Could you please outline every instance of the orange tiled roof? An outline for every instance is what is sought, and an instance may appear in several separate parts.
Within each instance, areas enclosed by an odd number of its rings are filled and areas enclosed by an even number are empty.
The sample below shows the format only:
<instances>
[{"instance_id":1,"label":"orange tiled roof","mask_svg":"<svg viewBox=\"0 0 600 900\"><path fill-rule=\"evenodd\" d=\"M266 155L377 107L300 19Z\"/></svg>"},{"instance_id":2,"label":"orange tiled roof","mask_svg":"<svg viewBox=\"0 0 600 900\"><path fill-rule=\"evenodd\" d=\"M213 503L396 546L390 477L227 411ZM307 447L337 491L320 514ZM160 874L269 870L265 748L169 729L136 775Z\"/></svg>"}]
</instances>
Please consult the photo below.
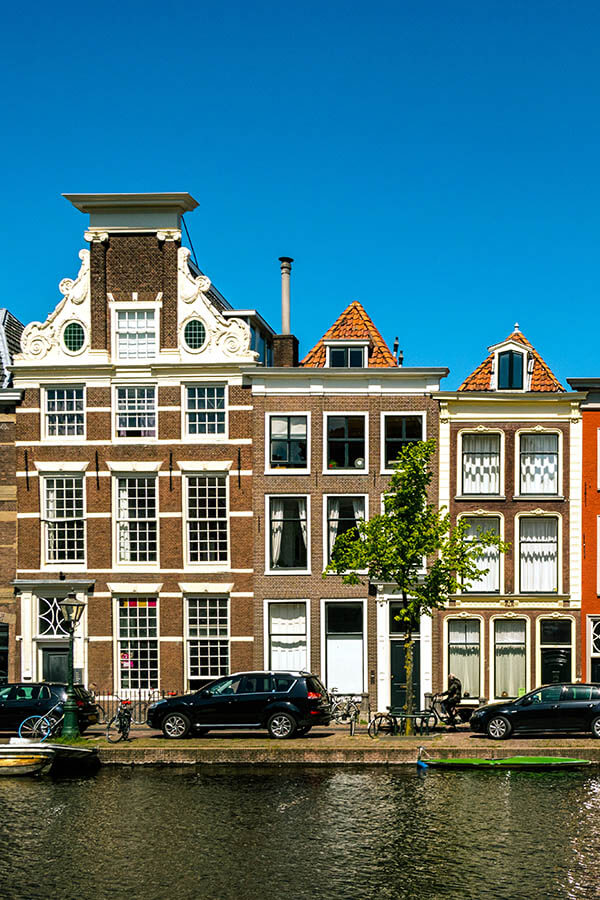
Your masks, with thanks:
<instances>
[{"instance_id":1,"label":"orange tiled roof","mask_svg":"<svg viewBox=\"0 0 600 900\"><path fill-rule=\"evenodd\" d=\"M344 311L300 363L301 366L312 367L325 367L326 361L326 347L323 341L330 340L369 340L368 367L397 367L397 362L371 319L359 301L353 301Z\"/></svg>"},{"instance_id":2,"label":"orange tiled roof","mask_svg":"<svg viewBox=\"0 0 600 900\"><path fill-rule=\"evenodd\" d=\"M566 390L554 375L547 364L520 331L516 330L505 340L518 342L524 345L528 350L534 361L529 390L541 392L560 392ZM488 356L464 381L458 389L460 391L490 391L490 385L494 352L492 351Z\"/></svg>"}]
</instances>

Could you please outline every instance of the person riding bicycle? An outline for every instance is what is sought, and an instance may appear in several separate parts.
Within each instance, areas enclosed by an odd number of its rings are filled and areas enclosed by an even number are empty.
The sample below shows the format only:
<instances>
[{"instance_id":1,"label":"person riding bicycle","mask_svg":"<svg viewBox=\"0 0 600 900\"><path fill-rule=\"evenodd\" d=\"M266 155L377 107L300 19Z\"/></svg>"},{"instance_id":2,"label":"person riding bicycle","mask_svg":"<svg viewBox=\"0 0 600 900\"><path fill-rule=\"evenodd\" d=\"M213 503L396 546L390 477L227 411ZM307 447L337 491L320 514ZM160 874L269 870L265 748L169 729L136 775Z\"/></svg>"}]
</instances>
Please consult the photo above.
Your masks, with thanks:
<instances>
[{"instance_id":1,"label":"person riding bicycle","mask_svg":"<svg viewBox=\"0 0 600 900\"><path fill-rule=\"evenodd\" d=\"M442 706L448 718L448 723L452 728L456 728L456 712L460 703L462 695L462 685L460 679L451 672L448 679L448 689L439 696L447 698L442 702Z\"/></svg>"}]
</instances>

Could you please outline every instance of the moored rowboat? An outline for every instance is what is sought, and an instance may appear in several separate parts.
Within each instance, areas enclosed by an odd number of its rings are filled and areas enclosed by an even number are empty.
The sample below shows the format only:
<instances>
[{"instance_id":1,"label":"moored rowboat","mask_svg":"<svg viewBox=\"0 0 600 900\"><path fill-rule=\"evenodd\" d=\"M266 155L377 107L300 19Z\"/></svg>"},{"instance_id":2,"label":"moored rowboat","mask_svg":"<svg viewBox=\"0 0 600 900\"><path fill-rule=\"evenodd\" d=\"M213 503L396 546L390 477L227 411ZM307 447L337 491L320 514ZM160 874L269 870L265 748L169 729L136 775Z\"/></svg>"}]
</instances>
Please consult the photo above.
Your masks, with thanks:
<instances>
[{"instance_id":1,"label":"moored rowboat","mask_svg":"<svg viewBox=\"0 0 600 900\"><path fill-rule=\"evenodd\" d=\"M476 769L513 769L536 770L570 769L586 767L591 761L572 758L533 756L516 756L496 759L486 758L421 758L420 754L416 764L422 768L430 767L434 768L457 769L471 768Z\"/></svg>"},{"instance_id":2,"label":"moored rowboat","mask_svg":"<svg viewBox=\"0 0 600 900\"><path fill-rule=\"evenodd\" d=\"M36 774L49 769L53 762L55 755L55 751L46 748L42 749L19 748L7 746L0 746L0 776L14 776Z\"/></svg>"}]
</instances>

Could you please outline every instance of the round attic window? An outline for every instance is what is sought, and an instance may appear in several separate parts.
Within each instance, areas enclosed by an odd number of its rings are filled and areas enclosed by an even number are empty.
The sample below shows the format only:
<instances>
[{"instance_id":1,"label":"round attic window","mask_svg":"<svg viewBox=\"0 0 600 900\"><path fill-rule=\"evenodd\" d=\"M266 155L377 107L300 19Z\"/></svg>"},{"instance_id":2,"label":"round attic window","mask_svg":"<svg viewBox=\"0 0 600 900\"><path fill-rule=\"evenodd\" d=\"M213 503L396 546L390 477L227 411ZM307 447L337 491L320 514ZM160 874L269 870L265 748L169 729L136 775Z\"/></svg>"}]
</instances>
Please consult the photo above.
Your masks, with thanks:
<instances>
[{"instance_id":1,"label":"round attic window","mask_svg":"<svg viewBox=\"0 0 600 900\"><path fill-rule=\"evenodd\" d=\"M63 338L66 349L70 352L77 352L82 349L85 339L85 333L82 325L78 322L70 322L65 328L63 334Z\"/></svg>"},{"instance_id":2,"label":"round attic window","mask_svg":"<svg viewBox=\"0 0 600 900\"><path fill-rule=\"evenodd\" d=\"M193 319L186 324L184 330L184 338L186 343L190 350L200 350L206 341L206 330L204 324L199 319Z\"/></svg>"}]
</instances>

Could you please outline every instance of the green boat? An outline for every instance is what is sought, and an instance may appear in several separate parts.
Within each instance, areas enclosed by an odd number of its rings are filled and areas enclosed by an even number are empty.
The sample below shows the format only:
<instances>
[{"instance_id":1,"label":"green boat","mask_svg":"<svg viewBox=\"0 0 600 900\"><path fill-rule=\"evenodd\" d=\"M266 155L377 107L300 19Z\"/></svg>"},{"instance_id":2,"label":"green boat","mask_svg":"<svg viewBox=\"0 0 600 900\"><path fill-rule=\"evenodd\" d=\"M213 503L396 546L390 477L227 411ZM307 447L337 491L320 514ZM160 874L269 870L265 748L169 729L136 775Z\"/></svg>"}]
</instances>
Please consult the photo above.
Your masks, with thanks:
<instances>
[{"instance_id":1,"label":"green boat","mask_svg":"<svg viewBox=\"0 0 600 900\"><path fill-rule=\"evenodd\" d=\"M496 759L484 758L423 758L420 754L416 764L421 768L429 768L462 769L466 768L489 769L519 769L534 770L582 768L591 764L589 760L583 760L572 758L533 756L516 756Z\"/></svg>"}]
</instances>

